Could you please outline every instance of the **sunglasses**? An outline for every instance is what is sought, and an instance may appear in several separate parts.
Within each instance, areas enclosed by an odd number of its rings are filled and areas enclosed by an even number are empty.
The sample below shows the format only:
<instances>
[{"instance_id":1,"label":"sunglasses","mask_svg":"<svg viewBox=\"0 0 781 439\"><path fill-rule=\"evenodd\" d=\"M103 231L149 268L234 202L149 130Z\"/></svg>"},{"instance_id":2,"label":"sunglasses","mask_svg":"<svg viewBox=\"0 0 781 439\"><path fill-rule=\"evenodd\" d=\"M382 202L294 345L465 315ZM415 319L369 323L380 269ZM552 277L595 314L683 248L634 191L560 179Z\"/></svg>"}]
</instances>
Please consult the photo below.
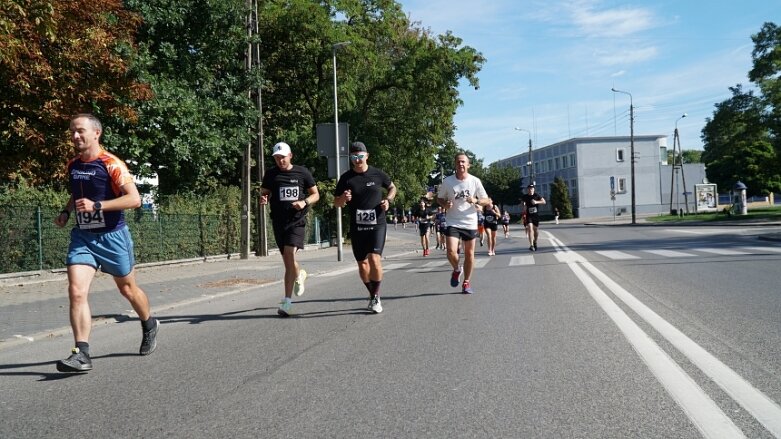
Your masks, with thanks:
<instances>
[{"instance_id":1,"label":"sunglasses","mask_svg":"<svg viewBox=\"0 0 781 439\"><path fill-rule=\"evenodd\" d=\"M361 160L365 158L366 156L366 154L354 154L350 155L350 157L351 160Z\"/></svg>"}]
</instances>

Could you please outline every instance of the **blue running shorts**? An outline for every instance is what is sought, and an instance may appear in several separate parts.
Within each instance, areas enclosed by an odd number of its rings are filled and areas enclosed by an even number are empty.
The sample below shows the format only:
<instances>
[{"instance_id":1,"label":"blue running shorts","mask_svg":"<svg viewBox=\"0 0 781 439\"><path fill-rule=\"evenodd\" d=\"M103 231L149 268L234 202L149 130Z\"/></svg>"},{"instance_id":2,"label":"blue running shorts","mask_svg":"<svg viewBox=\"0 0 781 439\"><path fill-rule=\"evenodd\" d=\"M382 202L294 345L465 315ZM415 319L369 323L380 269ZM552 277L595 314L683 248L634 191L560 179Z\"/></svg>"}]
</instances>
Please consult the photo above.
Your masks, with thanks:
<instances>
[{"instance_id":1,"label":"blue running shorts","mask_svg":"<svg viewBox=\"0 0 781 439\"><path fill-rule=\"evenodd\" d=\"M93 233L76 228L71 229L71 238L66 261L66 265L88 265L116 277L123 277L129 275L135 265L133 242L128 227L126 225L114 231L101 233Z\"/></svg>"}]
</instances>

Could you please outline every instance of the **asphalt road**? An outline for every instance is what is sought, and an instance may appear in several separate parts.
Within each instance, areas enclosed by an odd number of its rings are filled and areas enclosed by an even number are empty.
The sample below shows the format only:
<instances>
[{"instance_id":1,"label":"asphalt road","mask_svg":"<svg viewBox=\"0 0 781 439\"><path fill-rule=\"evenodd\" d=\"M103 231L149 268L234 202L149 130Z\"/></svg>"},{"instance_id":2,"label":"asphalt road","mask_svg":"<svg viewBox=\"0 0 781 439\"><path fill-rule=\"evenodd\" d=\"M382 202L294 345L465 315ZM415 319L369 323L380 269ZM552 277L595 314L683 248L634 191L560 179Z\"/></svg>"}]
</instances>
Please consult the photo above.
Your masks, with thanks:
<instances>
[{"instance_id":1,"label":"asphalt road","mask_svg":"<svg viewBox=\"0 0 781 439\"><path fill-rule=\"evenodd\" d=\"M163 291L235 284L221 293L173 300L156 310L162 324L158 351L147 357L138 357L139 322L125 318L108 319L92 331L93 372L81 375L57 374L53 364L66 353L70 335L66 331L0 349L0 438L34 438L77 435L104 437L502 437L655 438L724 437L781 438L781 298L778 279L781 243L758 240L759 228L547 225L545 224L539 251L533 254L517 229L510 239L499 238L498 255L490 257L479 247L471 297L449 286L450 269L437 249L427 259L415 251L413 230L390 231L398 245L386 255L382 315L368 314L366 292L358 278L348 246L344 264L313 257L303 263L311 273L306 292L295 304L296 318L277 318L280 265L268 257L256 273L243 268L241 274L204 270L197 281L177 274L177 267L146 285L154 303L161 304ZM118 296L104 303L101 315L124 315L128 306Z\"/></svg>"}]
</instances>

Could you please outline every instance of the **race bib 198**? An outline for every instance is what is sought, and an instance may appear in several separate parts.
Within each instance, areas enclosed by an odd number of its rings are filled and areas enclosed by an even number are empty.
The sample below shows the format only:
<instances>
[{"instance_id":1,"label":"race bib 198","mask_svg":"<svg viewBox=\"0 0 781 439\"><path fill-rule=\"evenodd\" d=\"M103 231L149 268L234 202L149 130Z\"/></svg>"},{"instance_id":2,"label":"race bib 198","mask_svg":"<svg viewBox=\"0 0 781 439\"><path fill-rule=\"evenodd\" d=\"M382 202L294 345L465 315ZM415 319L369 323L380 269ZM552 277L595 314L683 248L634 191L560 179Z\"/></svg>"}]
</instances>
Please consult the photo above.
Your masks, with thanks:
<instances>
[{"instance_id":1,"label":"race bib 198","mask_svg":"<svg viewBox=\"0 0 781 439\"><path fill-rule=\"evenodd\" d=\"M293 187L279 187L279 199L282 201L298 201L299 197L299 189L298 185Z\"/></svg>"},{"instance_id":2,"label":"race bib 198","mask_svg":"<svg viewBox=\"0 0 781 439\"><path fill-rule=\"evenodd\" d=\"M377 225L377 217L375 209L362 210L364 209L356 209L356 223L360 225Z\"/></svg>"},{"instance_id":3,"label":"race bib 198","mask_svg":"<svg viewBox=\"0 0 781 439\"><path fill-rule=\"evenodd\" d=\"M89 212L76 212L76 218L79 229L93 229L106 227L105 220L102 209L91 213Z\"/></svg>"}]
</instances>

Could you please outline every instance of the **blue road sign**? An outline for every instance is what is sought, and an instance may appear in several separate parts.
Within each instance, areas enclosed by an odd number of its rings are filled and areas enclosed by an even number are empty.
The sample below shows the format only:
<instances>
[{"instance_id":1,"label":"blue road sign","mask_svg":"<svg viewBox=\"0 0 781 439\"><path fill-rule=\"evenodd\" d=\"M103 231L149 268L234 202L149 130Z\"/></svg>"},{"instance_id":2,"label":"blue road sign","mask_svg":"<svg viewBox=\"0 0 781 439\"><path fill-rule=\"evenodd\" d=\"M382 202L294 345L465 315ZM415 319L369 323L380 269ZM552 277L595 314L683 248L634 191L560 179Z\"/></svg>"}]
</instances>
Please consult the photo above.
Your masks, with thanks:
<instances>
[{"instance_id":1,"label":"blue road sign","mask_svg":"<svg viewBox=\"0 0 781 439\"><path fill-rule=\"evenodd\" d=\"M610 186L611 190L614 190L615 188L615 178L614 176L610 176Z\"/></svg>"}]
</instances>

